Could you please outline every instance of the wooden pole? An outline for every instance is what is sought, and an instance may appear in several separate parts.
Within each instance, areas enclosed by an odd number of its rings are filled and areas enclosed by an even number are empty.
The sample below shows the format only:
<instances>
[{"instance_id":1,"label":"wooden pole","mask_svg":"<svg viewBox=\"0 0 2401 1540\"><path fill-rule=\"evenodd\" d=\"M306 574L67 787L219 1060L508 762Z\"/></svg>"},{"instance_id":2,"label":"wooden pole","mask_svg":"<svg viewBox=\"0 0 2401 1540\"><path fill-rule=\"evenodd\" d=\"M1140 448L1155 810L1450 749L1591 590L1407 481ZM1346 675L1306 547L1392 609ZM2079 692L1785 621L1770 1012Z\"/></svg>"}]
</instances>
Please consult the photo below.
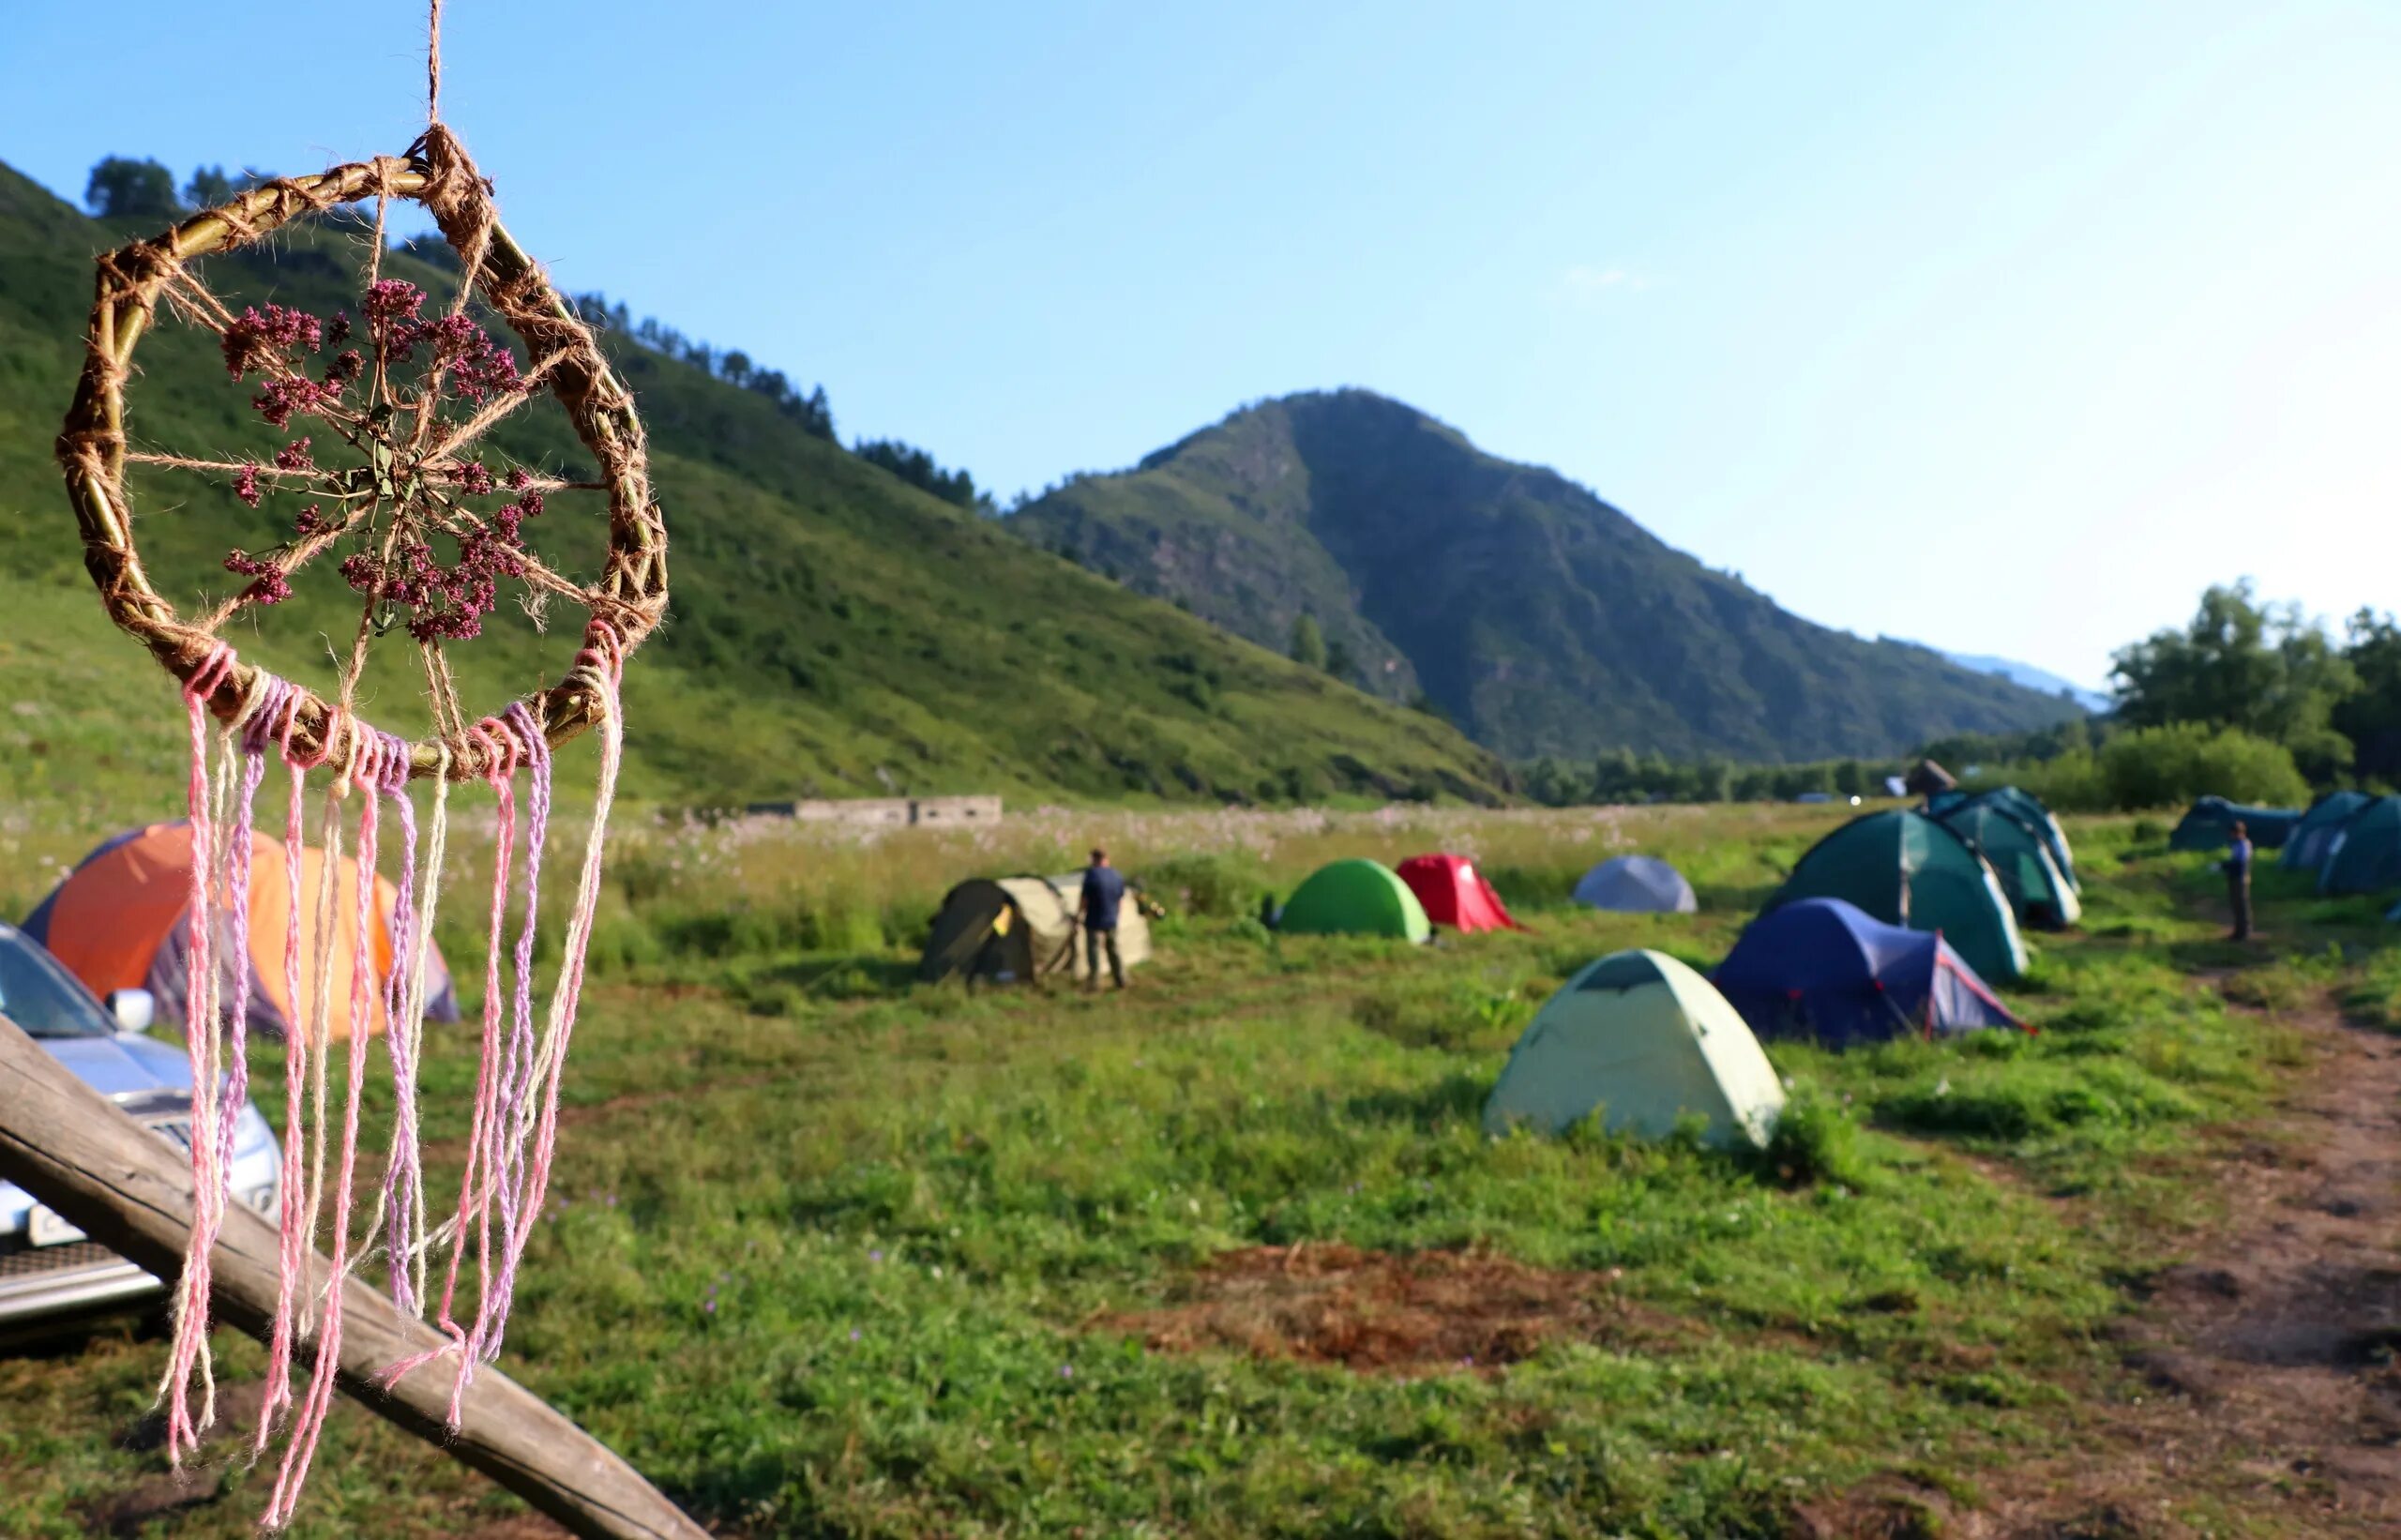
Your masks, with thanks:
<instances>
[{"instance_id":1,"label":"wooden pole","mask_svg":"<svg viewBox=\"0 0 2401 1540\"><path fill-rule=\"evenodd\" d=\"M354 1277L347 1282L338 1383L370 1411L482 1472L579 1536L598 1540L708 1540L705 1532L617 1456L533 1394L490 1367L478 1374L468 1390L456 1433L445 1425L452 1377L445 1364L431 1365L388 1388L378 1378L389 1365L446 1340L434 1328L401 1313L369 1284ZM178 1274L191 1224L191 1173L180 1154L91 1090L11 1021L0 1016L0 1177L14 1182L97 1241L165 1280ZM271 1329L278 1297L279 1239L272 1225L238 1204L229 1204L212 1261L216 1317L265 1340ZM310 1252L310 1273L321 1291L330 1269L324 1256Z\"/></svg>"}]
</instances>

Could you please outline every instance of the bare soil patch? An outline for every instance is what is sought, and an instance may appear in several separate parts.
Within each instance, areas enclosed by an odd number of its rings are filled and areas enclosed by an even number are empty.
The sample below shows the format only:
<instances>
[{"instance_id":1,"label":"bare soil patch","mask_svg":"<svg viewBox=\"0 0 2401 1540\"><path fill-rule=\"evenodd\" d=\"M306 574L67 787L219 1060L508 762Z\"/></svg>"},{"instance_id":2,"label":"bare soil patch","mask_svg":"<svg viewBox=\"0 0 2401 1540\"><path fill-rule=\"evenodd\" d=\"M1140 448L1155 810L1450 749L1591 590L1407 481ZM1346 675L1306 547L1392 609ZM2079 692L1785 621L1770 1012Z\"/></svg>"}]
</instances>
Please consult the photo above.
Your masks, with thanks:
<instances>
[{"instance_id":1,"label":"bare soil patch","mask_svg":"<svg viewBox=\"0 0 2401 1540\"><path fill-rule=\"evenodd\" d=\"M1562 1337L1654 1346L1686 1335L1676 1320L1615 1296L1616 1272L1548 1271L1485 1252L1431 1251L1402 1255L1363 1251L1344 1245L1305 1245L1245 1248L1216 1257L1179 1289L1176 1300L1161 1308L1106 1316L1095 1324L1137 1335L1155 1351L1186 1352L1216 1349L1332 1365L1364 1373L1496 1372Z\"/></svg>"},{"instance_id":2,"label":"bare soil patch","mask_svg":"<svg viewBox=\"0 0 2401 1540\"><path fill-rule=\"evenodd\" d=\"M2120 1540L2171 1540L2222 1530L2187 1521L2197 1502L2259 1534L2355 1536L2401 1534L2401 1040L2346 1024L2331 1010L2284 1019L2310 1041L2318 1062L2273 1117L2230 1135L2198 1174L2227 1196L2227 1219L2181 1262L2152 1277L2115 1333L2140 1393L2087 1403L2076 1417L2080 1456L2029 1464L2000 1478L1986 1508L1952 1532L2039 1540L2091 1534Z\"/></svg>"}]
</instances>

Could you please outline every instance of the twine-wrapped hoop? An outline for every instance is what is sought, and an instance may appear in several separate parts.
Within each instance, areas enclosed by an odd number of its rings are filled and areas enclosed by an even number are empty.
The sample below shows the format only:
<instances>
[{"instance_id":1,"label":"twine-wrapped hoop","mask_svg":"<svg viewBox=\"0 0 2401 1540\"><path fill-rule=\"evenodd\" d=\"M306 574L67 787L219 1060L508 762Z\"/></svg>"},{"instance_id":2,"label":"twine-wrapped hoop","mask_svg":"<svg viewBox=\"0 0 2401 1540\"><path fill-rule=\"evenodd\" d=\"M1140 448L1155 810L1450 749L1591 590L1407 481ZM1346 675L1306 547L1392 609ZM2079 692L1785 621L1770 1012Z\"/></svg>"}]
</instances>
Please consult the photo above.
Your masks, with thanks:
<instances>
[{"instance_id":1,"label":"twine-wrapped hoop","mask_svg":"<svg viewBox=\"0 0 2401 1540\"><path fill-rule=\"evenodd\" d=\"M188 686L209 669L223 614L205 624L185 619L150 583L138 552L128 490L124 390L136 344L189 261L253 244L293 219L368 199L405 199L425 207L461 259L466 282L527 348L530 377L550 387L597 465L609 504L609 551L599 581L569 592L589 612L582 653L562 680L523 699L549 743L559 744L594 726L604 706L589 665L595 656L619 665L663 618L667 603L666 527L648 488L645 439L628 390L614 377L589 330L500 224L490 189L454 136L437 122L404 156L347 164L315 175L271 180L169 231L99 257L85 364L57 446L90 572L111 617ZM369 751L377 734L350 711L295 685L287 744L307 756L352 763ZM482 780L491 769L491 739L472 731L470 716L437 711L437 732L408 747L408 777ZM238 660L214 682L206 705L219 720L234 721L252 688L258 670Z\"/></svg>"}]
</instances>

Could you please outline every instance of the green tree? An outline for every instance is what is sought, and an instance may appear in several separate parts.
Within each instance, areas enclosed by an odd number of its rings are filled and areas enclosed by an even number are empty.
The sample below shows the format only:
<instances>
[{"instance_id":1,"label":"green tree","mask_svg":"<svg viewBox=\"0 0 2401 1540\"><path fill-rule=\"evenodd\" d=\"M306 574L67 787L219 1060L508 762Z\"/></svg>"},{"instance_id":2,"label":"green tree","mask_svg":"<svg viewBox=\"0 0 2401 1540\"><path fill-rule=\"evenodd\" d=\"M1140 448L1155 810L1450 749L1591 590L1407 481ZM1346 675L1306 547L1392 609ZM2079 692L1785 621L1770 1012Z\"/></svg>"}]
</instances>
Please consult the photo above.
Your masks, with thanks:
<instances>
[{"instance_id":1,"label":"green tree","mask_svg":"<svg viewBox=\"0 0 2401 1540\"><path fill-rule=\"evenodd\" d=\"M1297 617L1293 625L1290 655L1293 660L1307 668L1321 670L1325 668L1328 657L1326 645L1321 627L1313 615L1304 612Z\"/></svg>"},{"instance_id":2,"label":"green tree","mask_svg":"<svg viewBox=\"0 0 2401 1540\"><path fill-rule=\"evenodd\" d=\"M128 218L168 219L180 212L171 171L155 159L137 160L113 156L101 159L92 170L85 193L87 204L102 218Z\"/></svg>"},{"instance_id":3,"label":"green tree","mask_svg":"<svg viewBox=\"0 0 2401 1540\"><path fill-rule=\"evenodd\" d=\"M2135 729L2187 722L2235 730L2286 747L2305 774L2321 780L2340 774L2351 762L2351 744L2332 725L2335 708L2359 687L2358 674L2324 631L2293 604L2260 603L2248 579L2206 589L2195 616L2182 630L2162 630L2116 653L2113 670L2119 717Z\"/></svg>"},{"instance_id":4,"label":"green tree","mask_svg":"<svg viewBox=\"0 0 2401 1540\"><path fill-rule=\"evenodd\" d=\"M229 202L235 192L234 184L221 166L197 167L184 190L184 202L196 208L210 208Z\"/></svg>"},{"instance_id":5,"label":"green tree","mask_svg":"<svg viewBox=\"0 0 2401 1540\"><path fill-rule=\"evenodd\" d=\"M1354 657L1347 642L1338 638L1326 644L1325 671L1331 675L1347 683L1356 683L1357 672Z\"/></svg>"},{"instance_id":6,"label":"green tree","mask_svg":"<svg viewBox=\"0 0 2401 1540\"><path fill-rule=\"evenodd\" d=\"M2401 629L2391 615L2362 609L2348 622L2345 657L2358 680L2358 690L2336 705L2332 725L2355 747L2355 770L2361 776L2387 781L2401 780Z\"/></svg>"}]
</instances>

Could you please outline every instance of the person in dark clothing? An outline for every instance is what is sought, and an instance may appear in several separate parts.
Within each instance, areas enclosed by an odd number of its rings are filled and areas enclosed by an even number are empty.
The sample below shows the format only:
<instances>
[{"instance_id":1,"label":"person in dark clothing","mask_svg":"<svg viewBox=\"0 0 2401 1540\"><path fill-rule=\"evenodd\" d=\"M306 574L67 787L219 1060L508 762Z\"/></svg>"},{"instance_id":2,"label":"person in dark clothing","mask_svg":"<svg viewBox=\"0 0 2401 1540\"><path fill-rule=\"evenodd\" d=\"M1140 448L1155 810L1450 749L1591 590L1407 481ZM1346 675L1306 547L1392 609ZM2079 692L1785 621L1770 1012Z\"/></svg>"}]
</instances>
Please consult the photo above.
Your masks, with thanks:
<instances>
[{"instance_id":1,"label":"person in dark clothing","mask_svg":"<svg viewBox=\"0 0 2401 1540\"><path fill-rule=\"evenodd\" d=\"M1090 852L1091 862L1083 875L1078 916L1086 933L1087 988L1097 989L1104 949L1114 987L1122 990L1127 985L1118 942L1119 911L1126 890L1124 876L1110 865L1106 851L1095 847Z\"/></svg>"},{"instance_id":2,"label":"person in dark clothing","mask_svg":"<svg viewBox=\"0 0 2401 1540\"><path fill-rule=\"evenodd\" d=\"M2247 941L2252 935L2252 913L2250 876L2253 850L2244 823L2238 822L2232 827L2228 857L2222 866L2227 879L2232 923L2230 941Z\"/></svg>"}]
</instances>

